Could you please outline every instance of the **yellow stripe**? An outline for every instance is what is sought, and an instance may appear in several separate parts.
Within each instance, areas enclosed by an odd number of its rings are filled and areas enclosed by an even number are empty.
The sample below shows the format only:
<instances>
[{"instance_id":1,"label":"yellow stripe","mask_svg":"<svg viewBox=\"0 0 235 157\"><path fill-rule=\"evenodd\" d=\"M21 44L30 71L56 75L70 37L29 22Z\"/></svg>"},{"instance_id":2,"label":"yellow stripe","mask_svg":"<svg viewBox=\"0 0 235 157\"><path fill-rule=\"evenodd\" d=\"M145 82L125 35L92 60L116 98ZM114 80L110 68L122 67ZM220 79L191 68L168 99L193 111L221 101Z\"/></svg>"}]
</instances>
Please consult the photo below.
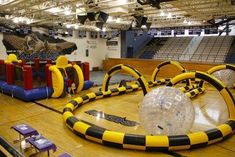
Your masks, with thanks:
<instances>
[{"instance_id":1,"label":"yellow stripe","mask_svg":"<svg viewBox=\"0 0 235 157\"><path fill-rule=\"evenodd\" d=\"M73 113L72 113L68 111L67 111L63 113L63 119L65 123L68 118L73 116Z\"/></svg>"},{"instance_id":2,"label":"yellow stripe","mask_svg":"<svg viewBox=\"0 0 235 157\"><path fill-rule=\"evenodd\" d=\"M212 74L214 72L219 70L226 69L226 65L217 65L219 66L215 66L208 70L207 72L208 74Z\"/></svg>"},{"instance_id":3,"label":"yellow stripe","mask_svg":"<svg viewBox=\"0 0 235 157\"><path fill-rule=\"evenodd\" d=\"M171 82L173 85L180 81L191 78L195 78L195 72L186 72L188 73L183 73L178 75L171 79Z\"/></svg>"},{"instance_id":4,"label":"yellow stripe","mask_svg":"<svg viewBox=\"0 0 235 157\"><path fill-rule=\"evenodd\" d=\"M220 93L223 97L227 105L229 113L229 118L234 119L235 119L235 108L233 100L225 88L224 89L220 91Z\"/></svg>"},{"instance_id":5,"label":"yellow stripe","mask_svg":"<svg viewBox=\"0 0 235 157\"><path fill-rule=\"evenodd\" d=\"M151 79L152 82L155 82L156 81L154 77L156 73L157 73L159 69L157 68L156 67L152 74Z\"/></svg>"},{"instance_id":6,"label":"yellow stripe","mask_svg":"<svg viewBox=\"0 0 235 157\"><path fill-rule=\"evenodd\" d=\"M89 98L90 99L95 98L96 97L95 93L89 93L87 94L86 94Z\"/></svg>"},{"instance_id":7,"label":"yellow stripe","mask_svg":"<svg viewBox=\"0 0 235 157\"><path fill-rule=\"evenodd\" d=\"M74 105L70 103L66 104L65 108L70 108L73 112L74 109Z\"/></svg>"},{"instance_id":8,"label":"yellow stripe","mask_svg":"<svg viewBox=\"0 0 235 157\"><path fill-rule=\"evenodd\" d=\"M217 127L221 132L222 132L223 136L224 137L232 133L232 128L227 124L223 124Z\"/></svg>"},{"instance_id":9,"label":"yellow stripe","mask_svg":"<svg viewBox=\"0 0 235 157\"><path fill-rule=\"evenodd\" d=\"M85 135L86 132L89 127L91 127L91 126L85 123L79 121L75 123L73 127L73 129L79 132L80 133Z\"/></svg>"},{"instance_id":10,"label":"yellow stripe","mask_svg":"<svg viewBox=\"0 0 235 157\"><path fill-rule=\"evenodd\" d=\"M169 141L167 136L146 136L146 146L149 147L169 147Z\"/></svg>"},{"instance_id":11,"label":"yellow stripe","mask_svg":"<svg viewBox=\"0 0 235 157\"><path fill-rule=\"evenodd\" d=\"M125 134L120 132L106 131L108 130L106 130L103 135L103 138L102 139L106 141L117 143L122 144L123 142L123 141Z\"/></svg>"},{"instance_id":12,"label":"yellow stripe","mask_svg":"<svg viewBox=\"0 0 235 157\"><path fill-rule=\"evenodd\" d=\"M205 134L207 133L201 132L197 132L189 134L188 135L188 136L190 140L190 144L193 145L204 143L208 142L208 140L209 140L207 135Z\"/></svg>"}]
</instances>

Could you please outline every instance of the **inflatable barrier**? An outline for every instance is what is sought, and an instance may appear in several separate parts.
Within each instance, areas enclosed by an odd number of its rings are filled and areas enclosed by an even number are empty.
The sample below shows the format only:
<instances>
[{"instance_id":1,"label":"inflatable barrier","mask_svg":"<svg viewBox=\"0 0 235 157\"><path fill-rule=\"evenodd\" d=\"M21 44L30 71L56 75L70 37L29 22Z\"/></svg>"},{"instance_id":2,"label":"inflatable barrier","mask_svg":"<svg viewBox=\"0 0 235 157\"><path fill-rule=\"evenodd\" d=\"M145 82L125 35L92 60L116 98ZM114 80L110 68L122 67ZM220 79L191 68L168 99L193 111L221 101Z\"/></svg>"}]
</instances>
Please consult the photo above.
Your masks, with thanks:
<instances>
[{"instance_id":1,"label":"inflatable barrier","mask_svg":"<svg viewBox=\"0 0 235 157\"><path fill-rule=\"evenodd\" d=\"M227 122L209 130L191 133L184 135L171 136L157 135L146 135L126 134L126 133L108 130L95 126L95 127L76 118L73 114L74 111L84 104L98 99L110 97L112 96L125 94L131 92L136 91L140 89L139 85L135 84L128 86L124 86L112 89L108 89L108 81L112 75L119 71L124 69L129 73L133 75L140 83L141 88L145 90L143 92L145 95L148 90L148 86L145 81L141 74L134 69L128 66L122 65L117 65L110 70L105 77L104 81L103 90L94 93L90 93L72 100L66 105L63 111L63 118L68 127L75 133L79 136L95 142L109 146L126 149L130 149L150 151L157 151L180 150L191 149L195 148L202 147L215 143L225 139L234 133L235 129L235 103L233 97L227 88L223 84L222 82L215 78L215 77L203 72L186 72L178 75L171 79L167 85L168 86L173 86L184 80L195 79L199 79L207 82L216 88L225 101L226 102L229 114L229 118ZM180 88L186 91L192 88L191 92L187 92L186 95L190 97L194 96L204 90L203 88L188 87L187 89L183 89L184 87Z\"/></svg>"}]
</instances>

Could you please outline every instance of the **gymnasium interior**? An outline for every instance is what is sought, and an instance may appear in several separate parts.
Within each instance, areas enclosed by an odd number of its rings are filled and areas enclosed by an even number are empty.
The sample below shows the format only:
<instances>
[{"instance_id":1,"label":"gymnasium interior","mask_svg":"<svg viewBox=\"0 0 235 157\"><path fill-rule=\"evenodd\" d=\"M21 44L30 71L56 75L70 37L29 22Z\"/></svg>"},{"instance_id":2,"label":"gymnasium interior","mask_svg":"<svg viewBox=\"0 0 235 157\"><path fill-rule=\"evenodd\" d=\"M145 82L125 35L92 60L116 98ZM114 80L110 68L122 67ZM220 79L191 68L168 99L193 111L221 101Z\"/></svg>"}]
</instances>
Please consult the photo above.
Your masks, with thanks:
<instances>
[{"instance_id":1,"label":"gymnasium interior","mask_svg":"<svg viewBox=\"0 0 235 157\"><path fill-rule=\"evenodd\" d=\"M151 157L155 156L168 157L206 157L210 156L221 157L235 157L235 87L235 0L0 0L0 157L44 157L48 156L59 157Z\"/></svg>"}]
</instances>

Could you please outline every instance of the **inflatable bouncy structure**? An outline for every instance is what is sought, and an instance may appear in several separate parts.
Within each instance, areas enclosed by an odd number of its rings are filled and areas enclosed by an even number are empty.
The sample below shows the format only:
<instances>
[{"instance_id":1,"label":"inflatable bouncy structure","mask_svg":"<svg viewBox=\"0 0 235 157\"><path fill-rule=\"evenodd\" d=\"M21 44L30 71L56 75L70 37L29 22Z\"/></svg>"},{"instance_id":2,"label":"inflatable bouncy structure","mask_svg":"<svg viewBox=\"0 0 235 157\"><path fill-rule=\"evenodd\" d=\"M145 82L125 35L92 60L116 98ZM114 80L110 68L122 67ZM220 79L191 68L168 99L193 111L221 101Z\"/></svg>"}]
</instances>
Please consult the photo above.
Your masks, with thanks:
<instances>
[{"instance_id":1,"label":"inflatable bouncy structure","mask_svg":"<svg viewBox=\"0 0 235 157\"><path fill-rule=\"evenodd\" d=\"M5 61L0 59L0 89L2 93L18 98L25 101L31 101L53 97L54 98L65 97L66 93L70 93L72 90L74 94L79 92L83 89L87 89L93 86L93 82L88 80L84 81L84 71L77 64L73 63L70 64L65 56L59 56L54 66L51 60L40 60L37 58L30 62L26 62L22 60L18 60L14 54L10 54ZM86 70L90 68L85 67ZM69 92L68 89L72 89ZM90 72L88 71L86 74Z\"/></svg>"},{"instance_id":2,"label":"inflatable bouncy structure","mask_svg":"<svg viewBox=\"0 0 235 157\"><path fill-rule=\"evenodd\" d=\"M57 58L56 65L50 66L49 69L52 73L52 83L53 91L52 98L53 96L55 98L60 97L65 94L66 87L65 87L66 85L70 87L74 82L75 86L76 93L80 92L83 89L84 85L84 78L83 73L81 69L78 65L74 64L69 64L67 59L65 56L61 56Z\"/></svg>"}]
</instances>

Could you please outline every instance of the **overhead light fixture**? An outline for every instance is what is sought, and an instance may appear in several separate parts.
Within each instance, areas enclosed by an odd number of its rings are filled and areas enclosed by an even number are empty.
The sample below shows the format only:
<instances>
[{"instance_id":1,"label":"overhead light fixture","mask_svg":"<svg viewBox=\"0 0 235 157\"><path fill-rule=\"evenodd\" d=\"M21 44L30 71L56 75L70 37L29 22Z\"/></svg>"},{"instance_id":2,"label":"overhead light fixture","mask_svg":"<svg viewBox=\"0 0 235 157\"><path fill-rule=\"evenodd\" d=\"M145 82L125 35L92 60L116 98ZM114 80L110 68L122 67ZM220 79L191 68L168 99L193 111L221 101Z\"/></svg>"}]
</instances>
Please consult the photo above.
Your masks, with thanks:
<instances>
[{"instance_id":1,"label":"overhead light fixture","mask_svg":"<svg viewBox=\"0 0 235 157\"><path fill-rule=\"evenodd\" d=\"M71 25L70 24L66 24L66 28L71 28Z\"/></svg>"},{"instance_id":2,"label":"overhead light fixture","mask_svg":"<svg viewBox=\"0 0 235 157\"><path fill-rule=\"evenodd\" d=\"M161 10L160 16L165 16L165 15L164 11Z\"/></svg>"},{"instance_id":3,"label":"overhead light fixture","mask_svg":"<svg viewBox=\"0 0 235 157\"><path fill-rule=\"evenodd\" d=\"M106 27L103 27L102 30L104 32L106 32Z\"/></svg>"},{"instance_id":4,"label":"overhead light fixture","mask_svg":"<svg viewBox=\"0 0 235 157\"><path fill-rule=\"evenodd\" d=\"M186 24L188 23L186 19L184 19L183 23Z\"/></svg>"},{"instance_id":5,"label":"overhead light fixture","mask_svg":"<svg viewBox=\"0 0 235 157\"><path fill-rule=\"evenodd\" d=\"M100 28L95 28L96 31L100 31Z\"/></svg>"},{"instance_id":6,"label":"overhead light fixture","mask_svg":"<svg viewBox=\"0 0 235 157\"><path fill-rule=\"evenodd\" d=\"M116 20L117 23L120 23L121 21L120 17L119 19L118 17Z\"/></svg>"},{"instance_id":7,"label":"overhead light fixture","mask_svg":"<svg viewBox=\"0 0 235 157\"><path fill-rule=\"evenodd\" d=\"M47 9L46 11L53 13L57 13L63 11L62 9L58 7L54 7L54 8Z\"/></svg>"},{"instance_id":8,"label":"overhead light fixture","mask_svg":"<svg viewBox=\"0 0 235 157\"><path fill-rule=\"evenodd\" d=\"M18 17L15 17L13 20L14 23L19 23L19 21Z\"/></svg>"},{"instance_id":9,"label":"overhead light fixture","mask_svg":"<svg viewBox=\"0 0 235 157\"><path fill-rule=\"evenodd\" d=\"M172 18L172 14L170 13L168 13L167 18Z\"/></svg>"},{"instance_id":10,"label":"overhead light fixture","mask_svg":"<svg viewBox=\"0 0 235 157\"><path fill-rule=\"evenodd\" d=\"M66 15L70 15L72 11L71 10L69 7L66 7L64 10L64 14Z\"/></svg>"},{"instance_id":11,"label":"overhead light fixture","mask_svg":"<svg viewBox=\"0 0 235 157\"><path fill-rule=\"evenodd\" d=\"M113 17L111 16L109 16L107 22L112 22L113 21ZM119 17L119 19L120 19L120 18Z\"/></svg>"},{"instance_id":12,"label":"overhead light fixture","mask_svg":"<svg viewBox=\"0 0 235 157\"><path fill-rule=\"evenodd\" d=\"M190 21L189 20L187 24L190 25L193 23Z\"/></svg>"}]
</instances>

